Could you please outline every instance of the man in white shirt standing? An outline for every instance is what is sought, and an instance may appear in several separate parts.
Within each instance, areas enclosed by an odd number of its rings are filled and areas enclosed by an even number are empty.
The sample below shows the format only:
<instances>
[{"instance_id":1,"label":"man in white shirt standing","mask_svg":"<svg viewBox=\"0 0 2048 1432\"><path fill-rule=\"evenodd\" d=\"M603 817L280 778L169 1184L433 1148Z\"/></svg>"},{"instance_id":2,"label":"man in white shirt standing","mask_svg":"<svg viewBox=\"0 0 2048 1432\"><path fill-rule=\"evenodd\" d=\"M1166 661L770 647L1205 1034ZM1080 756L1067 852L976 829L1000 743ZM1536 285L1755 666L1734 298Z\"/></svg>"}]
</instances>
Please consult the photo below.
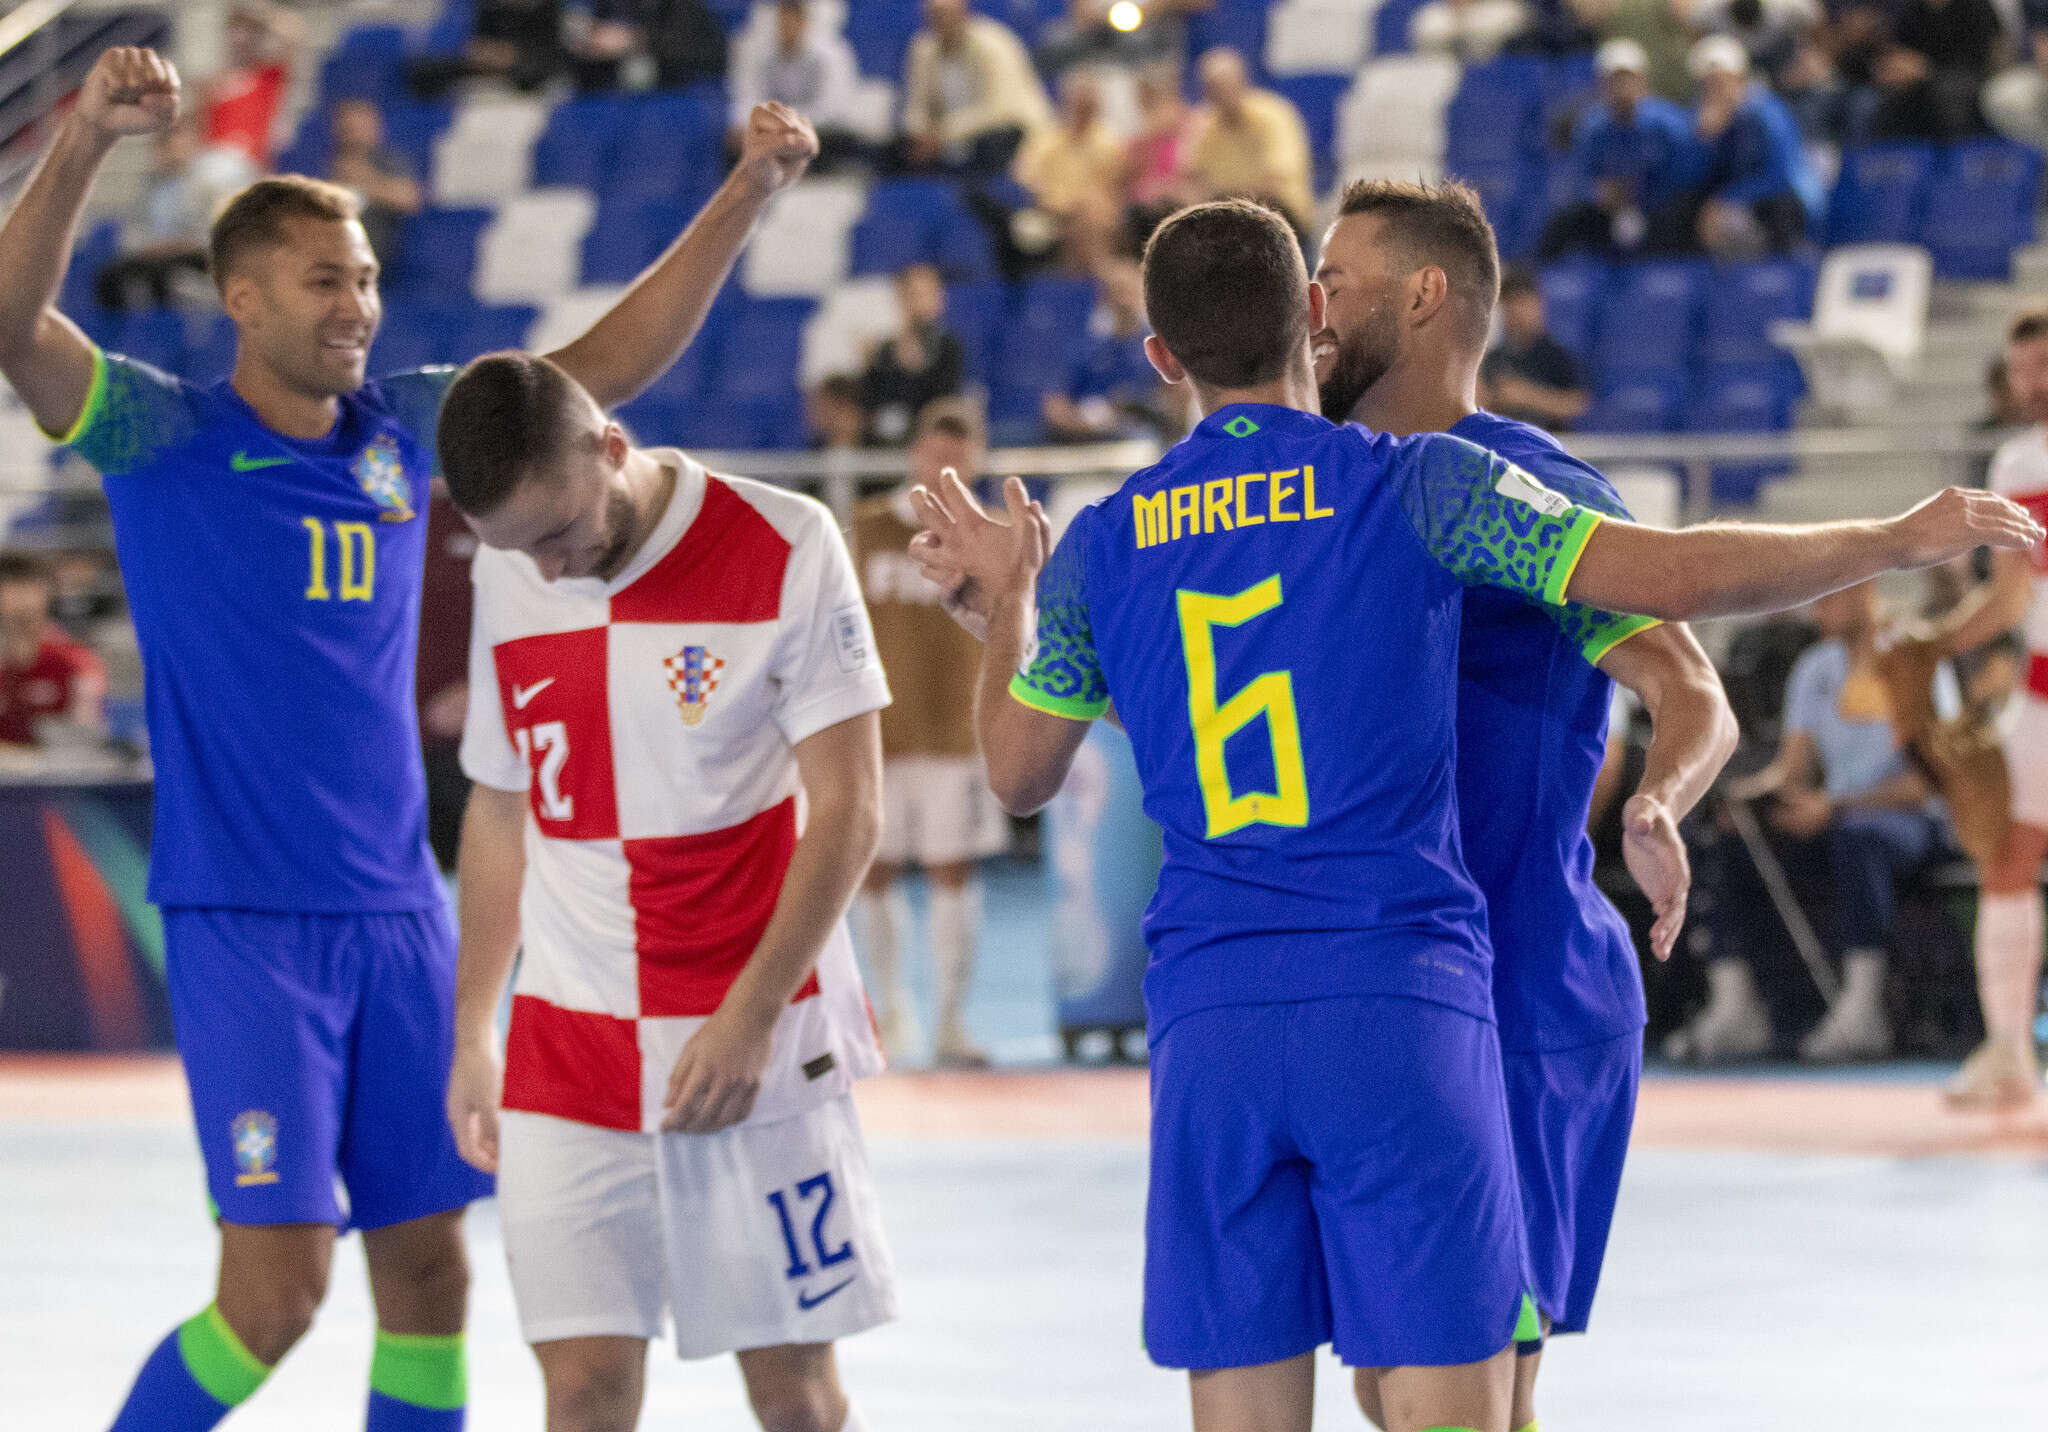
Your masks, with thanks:
<instances>
[{"instance_id":1,"label":"man in white shirt standing","mask_svg":"<svg viewBox=\"0 0 2048 1432\"><path fill-rule=\"evenodd\" d=\"M867 147L856 131L858 62L844 35L826 28L812 15L809 0L777 0L772 7L772 31L765 32L749 27L750 40L744 35L738 44L731 69L730 147L736 152L754 105L770 101L780 102L810 118L819 135L821 150L812 172L821 172L841 160L863 157Z\"/></svg>"},{"instance_id":2,"label":"man in white shirt standing","mask_svg":"<svg viewBox=\"0 0 2048 1432\"><path fill-rule=\"evenodd\" d=\"M549 1432L628 1432L639 1418L647 1343L671 1316L682 1357L736 1352L756 1416L777 1432L862 1432L866 1425L839 1386L832 1341L895 1317L893 1279L850 1087L883 1064L843 919L878 841L881 763L877 713L890 699L851 563L831 515L815 501L747 480L713 475L678 451L637 449L572 378L542 357L502 352L473 362L449 391L438 442L451 496L480 538L464 768L476 783L463 832L456 1041L448 1111L465 1158L496 1171L516 1304L546 1380ZM501 1067L493 1020L515 952L524 950Z\"/></svg>"},{"instance_id":3,"label":"man in white shirt standing","mask_svg":"<svg viewBox=\"0 0 2048 1432\"><path fill-rule=\"evenodd\" d=\"M1980 900L1975 937L1978 984L1987 1037L1946 1090L1950 1104L1963 1108L2012 1108L2032 1103L2041 1083L2033 1039L2043 959L2044 915L2039 872L2048 851L2048 589L2048 556L2037 550L1992 551L1992 580L1944 620L1938 639L1948 655L1973 650L2015 626L2023 626L2030 661L2015 722L2008 723L2004 746L2010 778L2012 822L1998 855L1980 869ZM1990 486L2039 518L2048 514L2048 309L2036 309L2015 319L2008 329L2006 355L2011 393L2036 425L1999 448L1991 469Z\"/></svg>"}]
</instances>

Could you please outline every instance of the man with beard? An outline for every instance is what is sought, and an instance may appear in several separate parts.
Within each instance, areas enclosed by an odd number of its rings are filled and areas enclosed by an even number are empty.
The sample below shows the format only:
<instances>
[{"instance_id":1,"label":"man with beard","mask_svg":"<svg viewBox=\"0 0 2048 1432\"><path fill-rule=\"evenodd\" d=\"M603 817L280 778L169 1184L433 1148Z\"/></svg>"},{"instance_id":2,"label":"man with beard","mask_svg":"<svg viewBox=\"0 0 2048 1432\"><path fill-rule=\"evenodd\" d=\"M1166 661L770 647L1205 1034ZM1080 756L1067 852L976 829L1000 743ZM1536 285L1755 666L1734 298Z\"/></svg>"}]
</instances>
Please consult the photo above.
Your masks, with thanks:
<instances>
[{"instance_id":1,"label":"man with beard","mask_svg":"<svg viewBox=\"0 0 2048 1432\"><path fill-rule=\"evenodd\" d=\"M1659 959L1669 956L1684 916L1690 869L1676 828L1734 751L1737 729L1716 672L1686 627L1637 621L1584 645L1546 611L1485 588L1465 595L1460 636L1457 785L1464 858L1487 900L1494 951L1493 992L1537 1303L1550 1331L1583 1332L1598 1281L1632 1124L1646 1019L1641 976L1626 923L1594 885L1586 814L1603 755L1614 681L1636 692L1656 727L1641 785L1624 809L1626 863L1658 913L1651 944ZM1500 277L1495 239L1476 194L1464 186L1360 182L1347 189L1316 275L1327 293L1326 326L1314 340L1323 413L1395 435L1445 431L1497 452L1575 503L1620 518L1628 515L1612 485L1537 427L1479 410L1474 398ZM1511 1428L1534 1428L1533 1390L1543 1342L1520 1344ZM1381 1420L1377 1373L1360 1370L1356 1389L1368 1416Z\"/></svg>"}]
</instances>

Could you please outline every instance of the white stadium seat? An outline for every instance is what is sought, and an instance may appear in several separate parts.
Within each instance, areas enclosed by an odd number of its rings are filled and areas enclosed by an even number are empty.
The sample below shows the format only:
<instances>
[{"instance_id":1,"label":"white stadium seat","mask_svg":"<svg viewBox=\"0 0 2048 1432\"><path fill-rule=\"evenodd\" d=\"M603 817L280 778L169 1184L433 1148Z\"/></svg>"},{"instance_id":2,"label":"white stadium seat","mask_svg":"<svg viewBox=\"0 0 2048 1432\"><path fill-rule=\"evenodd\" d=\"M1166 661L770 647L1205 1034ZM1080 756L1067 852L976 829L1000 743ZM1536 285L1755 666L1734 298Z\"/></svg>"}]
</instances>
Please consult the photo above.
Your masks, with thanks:
<instances>
[{"instance_id":1,"label":"white stadium seat","mask_svg":"<svg viewBox=\"0 0 2048 1432\"><path fill-rule=\"evenodd\" d=\"M867 346L892 334L901 323L893 280L883 275L849 280L830 289L805 327L801 363L801 383L807 389L829 375L861 372Z\"/></svg>"},{"instance_id":2,"label":"white stadium seat","mask_svg":"<svg viewBox=\"0 0 2048 1432\"><path fill-rule=\"evenodd\" d=\"M596 202L586 190L557 187L529 191L506 203L481 237L473 286L477 297L487 303L546 303L577 288L581 265L581 244L593 220Z\"/></svg>"},{"instance_id":3,"label":"white stadium seat","mask_svg":"<svg viewBox=\"0 0 2048 1432\"><path fill-rule=\"evenodd\" d=\"M1347 172L1375 160L1430 160L1440 167L1446 144L1445 112L1462 78L1462 66L1447 56L1405 55L1368 61L1341 105L1338 123L1339 165Z\"/></svg>"},{"instance_id":4,"label":"white stadium seat","mask_svg":"<svg viewBox=\"0 0 2048 1432\"><path fill-rule=\"evenodd\" d=\"M806 180L773 201L742 260L742 281L748 292L763 296L822 295L845 278L849 263L849 233L867 206L867 185L858 179L827 178Z\"/></svg>"},{"instance_id":5,"label":"white stadium seat","mask_svg":"<svg viewBox=\"0 0 2048 1432\"><path fill-rule=\"evenodd\" d=\"M531 181L530 157L533 143L546 124L550 107L539 99L509 95L492 95L464 101L449 128L435 143L432 191L436 203L448 206L491 205L510 199L526 190Z\"/></svg>"},{"instance_id":6,"label":"white stadium seat","mask_svg":"<svg viewBox=\"0 0 2048 1432\"><path fill-rule=\"evenodd\" d=\"M1264 67L1274 75L1341 74L1355 70L1371 51L1373 21L1382 0L1286 0L1269 10Z\"/></svg>"},{"instance_id":7,"label":"white stadium seat","mask_svg":"<svg viewBox=\"0 0 2048 1432\"><path fill-rule=\"evenodd\" d=\"M1831 251L1822 265L1811 323L1782 322L1772 327L1772 340L1794 352L1805 372L1812 406L1817 412L1866 422L1881 417L1894 398L1900 381L1912 372L1925 345L1933 268L1929 251L1916 245L1877 244L1848 246Z\"/></svg>"}]
</instances>

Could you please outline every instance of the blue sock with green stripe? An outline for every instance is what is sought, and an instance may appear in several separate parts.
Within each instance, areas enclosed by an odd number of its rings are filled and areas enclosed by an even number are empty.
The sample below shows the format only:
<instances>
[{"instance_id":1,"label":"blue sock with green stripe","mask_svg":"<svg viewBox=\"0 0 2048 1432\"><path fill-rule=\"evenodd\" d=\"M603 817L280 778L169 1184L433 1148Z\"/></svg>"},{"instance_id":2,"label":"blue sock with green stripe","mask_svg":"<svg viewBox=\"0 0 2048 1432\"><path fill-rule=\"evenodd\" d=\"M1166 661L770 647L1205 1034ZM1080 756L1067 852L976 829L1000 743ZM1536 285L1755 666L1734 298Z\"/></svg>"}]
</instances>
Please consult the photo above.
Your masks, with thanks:
<instances>
[{"instance_id":1,"label":"blue sock with green stripe","mask_svg":"<svg viewBox=\"0 0 2048 1432\"><path fill-rule=\"evenodd\" d=\"M371 1371L366 1432L461 1432L466 1412L466 1365L463 1335L440 1336L396 1334L378 1329Z\"/></svg>"},{"instance_id":2,"label":"blue sock with green stripe","mask_svg":"<svg viewBox=\"0 0 2048 1432\"><path fill-rule=\"evenodd\" d=\"M251 1353L212 1305L167 1336L146 1360L110 1432L206 1432L255 1392L272 1370Z\"/></svg>"}]
</instances>

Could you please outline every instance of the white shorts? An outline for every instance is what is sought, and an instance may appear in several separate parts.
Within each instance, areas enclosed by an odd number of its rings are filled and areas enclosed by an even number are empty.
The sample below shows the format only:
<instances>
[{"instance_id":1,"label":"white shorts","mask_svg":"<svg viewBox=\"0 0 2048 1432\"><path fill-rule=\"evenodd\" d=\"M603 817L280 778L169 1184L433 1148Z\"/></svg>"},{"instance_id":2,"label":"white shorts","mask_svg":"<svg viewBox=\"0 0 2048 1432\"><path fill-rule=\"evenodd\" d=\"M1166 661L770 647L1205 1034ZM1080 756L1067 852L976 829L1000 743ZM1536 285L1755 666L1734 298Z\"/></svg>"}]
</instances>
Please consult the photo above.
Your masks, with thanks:
<instances>
[{"instance_id":1,"label":"white shorts","mask_svg":"<svg viewBox=\"0 0 2048 1432\"><path fill-rule=\"evenodd\" d=\"M916 863L929 867L975 860L1001 853L1009 845L1008 821L989 788L983 763L978 756L909 756L884 761L883 828L877 863L889 865Z\"/></svg>"},{"instance_id":2,"label":"white shorts","mask_svg":"<svg viewBox=\"0 0 2048 1432\"><path fill-rule=\"evenodd\" d=\"M2010 776L2012 815L2014 820L2037 828L2048 829L2048 699L2025 689L2014 698L2018 706L2017 716L2003 740Z\"/></svg>"},{"instance_id":3,"label":"white shorts","mask_svg":"<svg viewBox=\"0 0 2048 1432\"><path fill-rule=\"evenodd\" d=\"M833 1341L897 1317L894 1277L852 1097L843 1095L791 1118L703 1135L626 1133L532 1113L501 1113L498 1198L517 1311L529 1343L595 1336L658 1338L669 1315L679 1357L698 1358L753 1348Z\"/></svg>"}]
</instances>

